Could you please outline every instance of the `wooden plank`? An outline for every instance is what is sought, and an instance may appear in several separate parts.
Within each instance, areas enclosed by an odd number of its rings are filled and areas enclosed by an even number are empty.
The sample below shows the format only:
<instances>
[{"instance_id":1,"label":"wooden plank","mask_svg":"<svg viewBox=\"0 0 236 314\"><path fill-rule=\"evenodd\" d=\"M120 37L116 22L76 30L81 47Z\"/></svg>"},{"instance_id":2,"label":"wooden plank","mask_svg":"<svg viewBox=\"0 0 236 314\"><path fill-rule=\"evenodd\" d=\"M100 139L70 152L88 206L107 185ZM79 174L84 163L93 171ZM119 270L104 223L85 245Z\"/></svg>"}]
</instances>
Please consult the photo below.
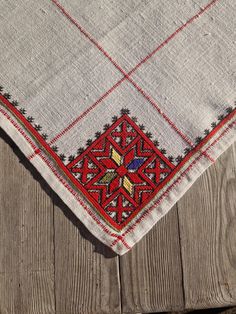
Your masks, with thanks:
<instances>
[{"instance_id":1,"label":"wooden plank","mask_svg":"<svg viewBox=\"0 0 236 314\"><path fill-rule=\"evenodd\" d=\"M122 308L124 313L151 312L165 311L175 309L182 309L184 306L183 300L182 279L178 223L177 209L174 207L167 215L163 217L143 239L129 252L120 258L122 297Z\"/></svg>"},{"instance_id":2,"label":"wooden plank","mask_svg":"<svg viewBox=\"0 0 236 314\"><path fill-rule=\"evenodd\" d=\"M181 243L183 262L183 273L185 293L186 308L203 308L218 307L236 304L236 196L236 145L222 155L216 163L208 169L178 203L178 210L180 222L180 227Z\"/></svg>"},{"instance_id":3,"label":"wooden plank","mask_svg":"<svg viewBox=\"0 0 236 314\"><path fill-rule=\"evenodd\" d=\"M59 199L55 199L55 253L56 305L57 313L64 314L76 314L81 313L86 314L115 313L120 313L121 304L120 303L120 291L119 276L118 257L100 242L91 235L72 213Z\"/></svg>"},{"instance_id":4,"label":"wooden plank","mask_svg":"<svg viewBox=\"0 0 236 314\"><path fill-rule=\"evenodd\" d=\"M3 131L0 131L0 238L0 313L14 313L18 314L23 313L32 313L41 314L55 313L54 286L54 260L53 237L53 204L50 198L47 194L41 187L38 181L33 178L32 174L36 175L36 173L23 156ZM10 142L11 147L5 141Z\"/></svg>"}]
</instances>

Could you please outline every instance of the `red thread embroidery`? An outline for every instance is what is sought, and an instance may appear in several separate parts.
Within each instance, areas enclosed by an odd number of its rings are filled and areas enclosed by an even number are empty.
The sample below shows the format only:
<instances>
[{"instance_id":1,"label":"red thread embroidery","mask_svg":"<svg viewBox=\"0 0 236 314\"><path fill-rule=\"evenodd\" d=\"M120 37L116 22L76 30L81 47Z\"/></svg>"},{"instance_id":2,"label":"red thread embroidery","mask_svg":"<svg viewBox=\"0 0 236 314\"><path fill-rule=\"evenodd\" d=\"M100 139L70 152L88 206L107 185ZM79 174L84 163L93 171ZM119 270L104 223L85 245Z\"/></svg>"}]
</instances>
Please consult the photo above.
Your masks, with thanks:
<instances>
[{"instance_id":1,"label":"red thread embroidery","mask_svg":"<svg viewBox=\"0 0 236 314\"><path fill-rule=\"evenodd\" d=\"M87 195L104 219L108 221L115 229L121 230L155 195L162 186L165 180L175 167L161 152L128 115L124 114L107 129L105 133L100 135L84 152L68 164L67 167L75 177L80 185L87 191Z\"/></svg>"}]
</instances>

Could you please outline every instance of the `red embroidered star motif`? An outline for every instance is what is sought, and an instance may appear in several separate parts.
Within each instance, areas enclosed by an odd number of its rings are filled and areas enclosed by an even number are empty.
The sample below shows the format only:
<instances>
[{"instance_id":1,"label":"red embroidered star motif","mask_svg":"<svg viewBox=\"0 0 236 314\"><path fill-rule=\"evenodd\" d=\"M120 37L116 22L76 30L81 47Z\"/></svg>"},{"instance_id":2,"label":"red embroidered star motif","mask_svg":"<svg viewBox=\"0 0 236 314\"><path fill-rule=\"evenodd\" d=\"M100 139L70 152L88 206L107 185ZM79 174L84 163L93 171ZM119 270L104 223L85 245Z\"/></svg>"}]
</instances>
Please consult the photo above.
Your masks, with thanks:
<instances>
[{"instance_id":1,"label":"red embroidered star motif","mask_svg":"<svg viewBox=\"0 0 236 314\"><path fill-rule=\"evenodd\" d=\"M116 229L120 230L132 220L155 195L164 183L174 166L157 148L153 143L127 114L124 114L116 121L80 155L66 166L73 174L76 178L82 191L103 218Z\"/></svg>"}]
</instances>

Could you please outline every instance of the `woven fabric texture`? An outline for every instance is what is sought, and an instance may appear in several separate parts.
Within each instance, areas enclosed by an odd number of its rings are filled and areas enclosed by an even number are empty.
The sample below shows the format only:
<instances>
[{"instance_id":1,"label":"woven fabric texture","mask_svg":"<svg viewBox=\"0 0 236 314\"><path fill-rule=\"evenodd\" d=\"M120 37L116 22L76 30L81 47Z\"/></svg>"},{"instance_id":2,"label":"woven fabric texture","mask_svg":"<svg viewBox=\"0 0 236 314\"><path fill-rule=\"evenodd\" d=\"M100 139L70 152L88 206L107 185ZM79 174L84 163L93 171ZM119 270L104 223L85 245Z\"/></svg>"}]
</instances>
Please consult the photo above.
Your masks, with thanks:
<instances>
[{"instance_id":1,"label":"woven fabric texture","mask_svg":"<svg viewBox=\"0 0 236 314\"><path fill-rule=\"evenodd\" d=\"M130 249L163 217L194 182L236 139L236 81L235 77L236 69L236 2L232 0L156 0L152 1L130 0L111 1L105 0L88 1L82 0L0 0L0 125L11 137L52 188L93 234L105 244L121 255Z\"/></svg>"}]
</instances>

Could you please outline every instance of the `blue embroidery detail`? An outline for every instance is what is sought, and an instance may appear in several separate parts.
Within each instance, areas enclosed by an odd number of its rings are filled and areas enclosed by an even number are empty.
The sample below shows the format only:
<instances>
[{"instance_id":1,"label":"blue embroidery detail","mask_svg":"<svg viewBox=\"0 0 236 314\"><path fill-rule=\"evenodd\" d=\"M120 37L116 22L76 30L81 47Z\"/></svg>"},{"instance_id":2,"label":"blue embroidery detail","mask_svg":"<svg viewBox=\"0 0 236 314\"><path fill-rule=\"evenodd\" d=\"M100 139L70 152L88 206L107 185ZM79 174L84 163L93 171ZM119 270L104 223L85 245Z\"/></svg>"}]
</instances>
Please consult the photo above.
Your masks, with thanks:
<instances>
[{"instance_id":1,"label":"blue embroidery detail","mask_svg":"<svg viewBox=\"0 0 236 314\"><path fill-rule=\"evenodd\" d=\"M132 161L131 161L127 168L129 169L127 170L136 170L143 164L144 160L144 158L136 158Z\"/></svg>"}]
</instances>

